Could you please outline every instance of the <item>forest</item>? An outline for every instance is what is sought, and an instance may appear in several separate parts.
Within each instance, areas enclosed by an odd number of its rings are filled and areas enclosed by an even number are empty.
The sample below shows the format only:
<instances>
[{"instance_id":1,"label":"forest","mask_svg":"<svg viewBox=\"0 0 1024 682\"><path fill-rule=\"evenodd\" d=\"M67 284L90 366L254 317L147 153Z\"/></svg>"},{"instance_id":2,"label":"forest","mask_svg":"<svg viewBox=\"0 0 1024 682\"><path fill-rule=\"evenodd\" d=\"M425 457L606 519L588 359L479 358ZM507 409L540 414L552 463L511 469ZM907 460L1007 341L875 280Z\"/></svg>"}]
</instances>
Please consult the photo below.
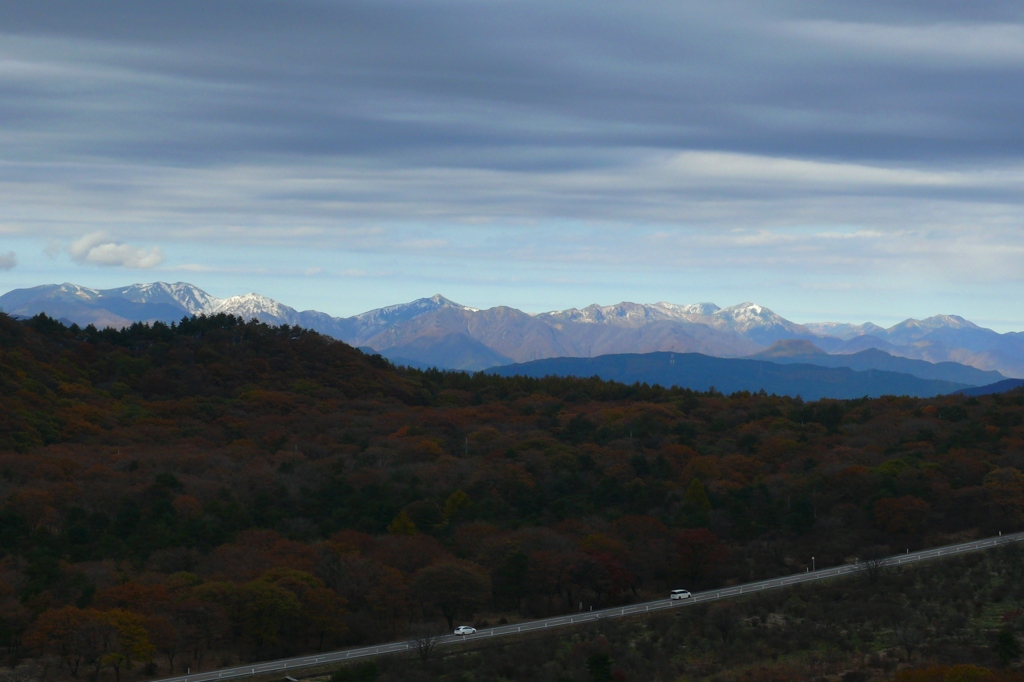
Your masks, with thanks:
<instances>
[{"instance_id":1,"label":"forest","mask_svg":"<svg viewBox=\"0 0 1024 682\"><path fill-rule=\"evenodd\" d=\"M759 393L698 392L587 379L506 377L402 368L302 328L269 326L224 315L114 329L67 327L45 316L20 321L0 314L0 650L10 671L33 665L31 679L141 679L386 640L465 623L505 622L662 597L672 588L701 589L797 572L883 554L1024 529L1024 393L915 399L902 397L811 402Z\"/></svg>"}]
</instances>

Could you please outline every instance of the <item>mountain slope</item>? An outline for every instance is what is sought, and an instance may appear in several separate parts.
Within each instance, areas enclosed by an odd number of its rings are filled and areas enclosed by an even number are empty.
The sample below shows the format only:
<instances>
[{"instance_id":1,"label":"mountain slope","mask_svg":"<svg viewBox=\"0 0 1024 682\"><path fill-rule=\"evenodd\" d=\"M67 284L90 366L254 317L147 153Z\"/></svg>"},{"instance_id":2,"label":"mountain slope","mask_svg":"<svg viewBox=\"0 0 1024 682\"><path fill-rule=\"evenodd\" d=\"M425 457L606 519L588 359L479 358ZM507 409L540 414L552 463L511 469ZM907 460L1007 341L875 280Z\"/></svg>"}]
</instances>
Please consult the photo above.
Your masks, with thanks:
<instances>
[{"instance_id":1,"label":"mountain slope","mask_svg":"<svg viewBox=\"0 0 1024 682\"><path fill-rule=\"evenodd\" d=\"M412 366L417 368L438 367L458 367L472 371L482 370L493 366L512 364L512 360L495 352L480 342L463 333L452 333L436 337L419 336L407 344L393 346L383 351L382 355L396 364Z\"/></svg>"},{"instance_id":2,"label":"mountain slope","mask_svg":"<svg viewBox=\"0 0 1024 682\"><path fill-rule=\"evenodd\" d=\"M821 355L828 355L825 351L809 341L801 339L788 339L775 342L768 348L749 357L753 359L775 361L790 358L806 358Z\"/></svg>"},{"instance_id":3,"label":"mountain slope","mask_svg":"<svg viewBox=\"0 0 1024 682\"><path fill-rule=\"evenodd\" d=\"M486 371L501 376L521 375L530 377L557 376L597 377L629 384L637 382L682 387L705 392L713 387L725 393L762 390L779 395L800 396L808 400L827 398L849 399L866 396L897 395L928 397L951 392L965 388L964 384L924 379L905 374L875 370L859 372L845 367L833 368L807 364L786 365L758 360L717 358L696 354L651 353L610 355L592 358L556 358L494 368Z\"/></svg>"},{"instance_id":4,"label":"mountain slope","mask_svg":"<svg viewBox=\"0 0 1024 682\"><path fill-rule=\"evenodd\" d=\"M370 311L348 318L352 323L352 332L357 339L367 339L391 327L402 324L437 310L450 309L470 311L476 310L453 302L439 294L428 298L421 298L409 303L392 305Z\"/></svg>"},{"instance_id":5,"label":"mountain slope","mask_svg":"<svg viewBox=\"0 0 1024 682\"><path fill-rule=\"evenodd\" d=\"M520 311L510 308L500 307L479 311L463 307L443 306L417 316L403 323L388 327L371 336L357 335L354 340L360 344L370 346L386 354L392 348L409 346L418 337L438 338L451 334L462 334L481 343L497 354L515 361L523 361L552 356L569 354L551 327ZM460 369L471 368L440 364L439 357L438 366Z\"/></svg>"}]
</instances>

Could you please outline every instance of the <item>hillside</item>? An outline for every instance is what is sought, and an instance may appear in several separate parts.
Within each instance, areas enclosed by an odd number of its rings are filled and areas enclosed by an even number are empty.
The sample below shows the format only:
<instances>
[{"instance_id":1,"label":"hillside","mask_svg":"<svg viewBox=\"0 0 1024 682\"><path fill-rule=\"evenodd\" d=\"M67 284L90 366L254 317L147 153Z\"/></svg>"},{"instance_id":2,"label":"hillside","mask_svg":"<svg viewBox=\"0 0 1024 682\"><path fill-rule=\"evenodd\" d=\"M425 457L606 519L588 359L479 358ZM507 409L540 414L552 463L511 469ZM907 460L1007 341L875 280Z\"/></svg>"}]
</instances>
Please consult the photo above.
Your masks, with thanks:
<instances>
[{"instance_id":1,"label":"hillside","mask_svg":"<svg viewBox=\"0 0 1024 682\"><path fill-rule=\"evenodd\" d=\"M419 657L382 657L373 662L348 667L345 672L376 672L377 678L351 676L342 680L374 679L378 682L426 682L467 679L477 682L588 680L719 680L723 682L818 680L874 682L1024 682L1024 672L1015 664L1005 635L1019 633L1023 624L1018 605L1024 598L1024 554L1019 547L954 558L931 564L884 570L876 577L823 582L801 588L798 593L781 590L629 620L612 619L547 633L543 637L477 642L461 651L440 650L423 662Z\"/></svg>"},{"instance_id":2,"label":"hillside","mask_svg":"<svg viewBox=\"0 0 1024 682\"><path fill-rule=\"evenodd\" d=\"M652 598L679 584L696 589L802 571L810 558L834 566L875 547L923 547L1024 526L1021 444L1024 440L1024 394L808 401L767 395L708 393L568 378L534 379L399 369L317 333L219 316L108 331L67 327L43 317L18 322L0 314L0 647L10 660L57 661L59 675L109 675L118 662L122 681L395 638L423 626L445 629L453 622L525 618Z\"/></svg>"},{"instance_id":3,"label":"hillside","mask_svg":"<svg viewBox=\"0 0 1024 682\"><path fill-rule=\"evenodd\" d=\"M741 391L757 392L762 390L774 395L800 396L809 400L825 398L844 399L868 396L897 395L928 397L957 391L966 385L945 381L921 379L912 375L871 369L856 372L846 367L822 367L815 364L782 364L757 360L716 358L698 354L651 353L612 355L589 358L557 358L492 368L487 372L500 376L520 376L537 377L552 376L599 377L604 380L629 384L640 383L707 391L713 388L726 393Z\"/></svg>"}]
</instances>

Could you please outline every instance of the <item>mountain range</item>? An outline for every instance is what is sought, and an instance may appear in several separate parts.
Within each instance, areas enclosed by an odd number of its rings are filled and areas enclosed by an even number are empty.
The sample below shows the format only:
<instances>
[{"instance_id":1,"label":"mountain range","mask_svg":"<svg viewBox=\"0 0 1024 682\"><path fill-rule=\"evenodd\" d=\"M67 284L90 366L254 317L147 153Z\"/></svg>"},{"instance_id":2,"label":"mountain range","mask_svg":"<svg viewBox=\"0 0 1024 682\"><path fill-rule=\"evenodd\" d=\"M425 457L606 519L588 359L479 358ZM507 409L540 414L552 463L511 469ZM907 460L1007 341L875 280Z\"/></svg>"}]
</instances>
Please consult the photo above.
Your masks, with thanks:
<instances>
[{"instance_id":1,"label":"mountain range","mask_svg":"<svg viewBox=\"0 0 1024 682\"><path fill-rule=\"evenodd\" d=\"M1024 377L1024 332L997 333L954 315L940 315L920 320L910 319L888 328L872 324L817 323L797 324L756 303L744 303L724 308L713 304L623 303L533 314L502 306L481 310L459 304L439 295L343 318L312 310L300 311L255 293L219 299L190 284L157 282L102 290L66 283L14 290L0 297L0 311L25 317L42 312L65 322L120 327L139 321L173 322L192 315L226 313L271 323L303 326L381 354L399 364L473 370L543 359L664 352L759 360L777 363L899 372L920 378L971 386L990 384L1008 377Z\"/></svg>"}]
</instances>

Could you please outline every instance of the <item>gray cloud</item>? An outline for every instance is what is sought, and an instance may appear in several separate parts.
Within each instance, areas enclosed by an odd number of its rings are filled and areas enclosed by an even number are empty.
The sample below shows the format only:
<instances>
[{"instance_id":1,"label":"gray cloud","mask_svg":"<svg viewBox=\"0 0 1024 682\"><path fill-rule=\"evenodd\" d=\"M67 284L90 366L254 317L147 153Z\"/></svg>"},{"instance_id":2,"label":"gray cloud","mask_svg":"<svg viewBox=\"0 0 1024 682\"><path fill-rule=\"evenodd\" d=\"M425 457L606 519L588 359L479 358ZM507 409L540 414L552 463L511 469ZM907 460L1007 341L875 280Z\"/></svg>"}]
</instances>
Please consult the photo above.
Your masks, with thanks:
<instances>
[{"instance_id":1,"label":"gray cloud","mask_svg":"<svg viewBox=\"0 0 1024 682\"><path fill-rule=\"evenodd\" d=\"M0 253L0 270L7 271L11 270L17 266L17 260L15 252L11 251L4 253Z\"/></svg>"},{"instance_id":2,"label":"gray cloud","mask_svg":"<svg viewBox=\"0 0 1024 682\"><path fill-rule=\"evenodd\" d=\"M808 5L801 3L688 3L685 10L668 4L451 2L223 3L215 10L203 4L110 3L85 9L70 3L12 3L0 16L13 63L4 79L4 107L18 130L32 133L20 147L125 161L160 159L205 165L244 163L274 155L380 160L402 165L540 168L615 164L623 149L710 149L817 158L918 162L923 158L1018 158L1022 149L1013 112L1020 100L1019 18L955 16L942 7L911 6L901 12Z\"/></svg>"},{"instance_id":3,"label":"gray cloud","mask_svg":"<svg viewBox=\"0 0 1024 682\"><path fill-rule=\"evenodd\" d=\"M456 253L465 259L512 253L523 263L547 264L588 259L605 267L639 268L654 260L670 267L694 263L693 243L726 268L773 263L790 277L796 265L889 274L902 262L962 278L1023 277L1017 258L1024 221L1024 146L1018 115L1024 103L1024 11L1017 2L972 3L926 1L617 3L606 0L578 3L422 0L81 3L67 1L0 4L0 191L3 229L64 241L78 262L148 268L161 261L163 252L82 235L106 231L161 243L282 244L363 252ZM491 237L455 240L451 231L462 227Z\"/></svg>"}]
</instances>

